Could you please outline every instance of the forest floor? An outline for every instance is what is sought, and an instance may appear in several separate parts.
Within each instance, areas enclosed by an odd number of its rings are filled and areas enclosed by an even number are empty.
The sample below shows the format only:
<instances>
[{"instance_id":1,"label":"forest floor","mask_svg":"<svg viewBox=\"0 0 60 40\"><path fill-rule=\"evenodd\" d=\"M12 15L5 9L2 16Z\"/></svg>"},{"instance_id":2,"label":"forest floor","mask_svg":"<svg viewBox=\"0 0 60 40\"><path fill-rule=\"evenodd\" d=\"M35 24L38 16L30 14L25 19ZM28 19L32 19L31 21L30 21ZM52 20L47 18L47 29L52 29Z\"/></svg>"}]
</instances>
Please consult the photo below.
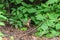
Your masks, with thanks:
<instances>
[{"instance_id":1,"label":"forest floor","mask_svg":"<svg viewBox=\"0 0 60 40\"><path fill-rule=\"evenodd\" d=\"M0 31L6 36L2 37L2 40L60 40L60 37L56 37L52 38L48 39L50 38L40 37L42 38L36 37L32 35L34 33L26 33L28 32L32 30L33 29L29 29L26 31L19 30L9 26L5 27L0 27Z\"/></svg>"}]
</instances>

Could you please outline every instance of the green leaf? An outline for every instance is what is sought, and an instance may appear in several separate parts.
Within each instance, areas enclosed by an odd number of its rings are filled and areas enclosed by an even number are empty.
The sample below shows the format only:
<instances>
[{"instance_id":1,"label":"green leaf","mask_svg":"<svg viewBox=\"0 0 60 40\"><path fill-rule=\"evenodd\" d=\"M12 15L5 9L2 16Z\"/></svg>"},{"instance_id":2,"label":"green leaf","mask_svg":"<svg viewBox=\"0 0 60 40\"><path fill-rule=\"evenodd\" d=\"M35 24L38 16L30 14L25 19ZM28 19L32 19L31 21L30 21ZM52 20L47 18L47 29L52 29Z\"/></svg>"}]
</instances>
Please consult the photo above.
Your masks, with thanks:
<instances>
[{"instance_id":1,"label":"green leaf","mask_svg":"<svg viewBox=\"0 0 60 40\"><path fill-rule=\"evenodd\" d=\"M0 37L3 37L4 35L0 30Z\"/></svg>"},{"instance_id":2,"label":"green leaf","mask_svg":"<svg viewBox=\"0 0 60 40\"><path fill-rule=\"evenodd\" d=\"M47 34L46 35L47 38L52 38L53 36L53 34L49 34L51 33Z\"/></svg>"},{"instance_id":3,"label":"green leaf","mask_svg":"<svg viewBox=\"0 0 60 40\"><path fill-rule=\"evenodd\" d=\"M12 11L11 12L12 15L16 15L16 9L15 8L11 8Z\"/></svg>"},{"instance_id":4,"label":"green leaf","mask_svg":"<svg viewBox=\"0 0 60 40\"><path fill-rule=\"evenodd\" d=\"M0 21L4 21L7 20L7 17L6 17L2 15L0 15Z\"/></svg>"},{"instance_id":5,"label":"green leaf","mask_svg":"<svg viewBox=\"0 0 60 40\"><path fill-rule=\"evenodd\" d=\"M22 22L21 21L17 21L16 25L17 23L17 26L22 27Z\"/></svg>"},{"instance_id":6,"label":"green leaf","mask_svg":"<svg viewBox=\"0 0 60 40\"><path fill-rule=\"evenodd\" d=\"M59 30L60 30L60 23L57 23L56 25L56 29Z\"/></svg>"},{"instance_id":7,"label":"green leaf","mask_svg":"<svg viewBox=\"0 0 60 40\"><path fill-rule=\"evenodd\" d=\"M24 14L25 13L27 12L27 11L26 7L25 9L22 10Z\"/></svg>"},{"instance_id":8,"label":"green leaf","mask_svg":"<svg viewBox=\"0 0 60 40\"><path fill-rule=\"evenodd\" d=\"M26 7L31 7L33 5L27 4L24 2L21 3L21 4Z\"/></svg>"},{"instance_id":9,"label":"green leaf","mask_svg":"<svg viewBox=\"0 0 60 40\"><path fill-rule=\"evenodd\" d=\"M36 31L35 36L39 36L40 35L38 31L37 33Z\"/></svg>"},{"instance_id":10,"label":"green leaf","mask_svg":"<svg viewBox=\"0 0 60 40\"><path fill-rule=\"evenodd\" d=\"M18 10L23 11L24 8L25 10L25 7L23 6L21 6L17 8Z\"/></svg>"},{"instance_id":11,"label":"green leaf","mask_svg":"<svg viewBox=\"0 0 60 40\"><path fill-rule=\"evenodd\" d=\"M36 11L36 9L34 8L30 8L29 10L28 8L28 13L35 13Z\"/></svg>"},{"instance_id":12,"label":"green leaf","mask_svg":"<svg viewBox=\"0 0 60 40\"><path fill-rule=\"evenodd\" d=\"M3 8L5 6L2 4L0 4L0 8Z\"/></svg>"},{"instance_id":13,"label":"green leaf","mask_svg":"<svg viewBox=\"0 0 60 40\"><path fill-rule=\"evenodd\" d=\"M48 30L44 31L41 30L41 31L36 32L35 35L36 36L42 37L43 36L49 32Z\"/></svg>"},{"instance_id":14,"label":"green leaf","mask_svg":"<svg viewBox=\"0 0 60 40\"><path fill-rule=\"evenodd\" d=\"M1 22L0 21L0 26L5 26L5 23Z\"/></svg>"},{"instance_id":15,"label":"green leaf","mask_svg":"<svg viewBox=\"0 0 60 40\"><path fill-rule=\"evenodd\" d=\"M39 34L40 37L43 36L43 35L48 33L48 31L40 31Z\"/></svg>"},{"instance_id":16,"label":"green leaf","mask_svg":"<svg viewBox=\"0 0 60 40\"><path fill-rule=\"evenodd\" d=\"M46 18L41 14L37 14L36 17L37 20L44 20Z\"/></svg>"},{"instance_id":17,"label":"green leaf","mask_svg":"<svg viewBox=\"0 0 60 40\"><path fill-rule=\"evenodd\" d=\"M51 38L59 35L60 33L54 30L50 30L51 33L46 34L47 39L48 38Z\"/></svg>"},{"instance_id":18,"label":"green leaf","mask_svg":"<svg viewBox=\"0 0 60 40\"><path fill-rule=\"evenodd\" d=\"M30 2L34 2L34 0L29 0Z\"/></svg>"},{"instance_id":19,"label":"green leaf","mask_svg":"<svg viewBox=\"0 0 60 40\"><path fill-rule=\"evenodd\" d=\"M6 10L0 10L0 15L3 14L7 13L6 12Z\"/></svg>"},{"instance_id":20,"label":"green leaf","mask_svg":"<svg viewBox=\"0 0 60 40\"><path fill-rule=\"evenodd\" d=\"M50 19L57 20L57 19L59 15L56 13L47 13L47 15L49 18ZM53 17L53 15L54 15L54 16Z\"/></svg>"},{"instance_id":21,"label":"green leaf","mask_svg":"<svg viewBox=\"0 0 60 40\"><path fill-rule=\"evenodd\" d=\"M42 29L45 31L49 29L47 25L45 24L47 23L43 23L41 26L41 30Z\"/></svg>"},{"instance_id":22,"label":"green leaf","mask_svg":"<svg viewBox=\"0 0 60 40\"><path fill-rule=\"evenodd\" d=\"M22 2L24 0L16 0L17 5L18 4Z\"/></svg>"},{"instance_id":23,"label":"green leaf","mask_svg":"<svg viewBox=\"0 0 60 40\"><path fill-rule=\"evenodd\" d=\"M59 10L60 8L60 4L56 6L58 7Z\"/></svg>"},{"instance_id":24,"label":"green leaf","mask_svg":"<svg viewBox=\"0 0 60 40\"><path fill-rule=\"evenodd\" d=\"M47 20L46 24L47 22L47 26L54 27L54 21L50 20Z\"/></svg>"},{"instance_id":25,"label":"green leaf","mask_svg":"<svg viewBox=\"0 0 60 40\"><path fill-rule=\"evenodd\" d=\"M14 0L8 0L12 3L14 3L16 1Z\"/></svg>"},{"instance_id":26,"label":"green leaf","mask_svg":"<svg viewBox=\"0 0 60 40\"><path fill-rule=\"evenodd\" d=\"M57 1L59 0L55 0L51 1L53 0L48 0L46 4L51 4L59 2Z\"/></svg>"},{"instance_id":27,"label":"green leaf","mask_svg":"<svg viewBox=\"0 0 60 40\"><path fill-rule=\"evenodd\" d=\"M52 29L51 31L50 29L51 34L54 36L58 36L60 33L57 31Z\"/></svg>"},{"instance_id":28,"label":"green leaf","mask_svg":"<svg viewBox=\"0 0 60 40\"><path fill-rule=\"evenodd\" d=\"M22 27L22 28L19 29L25 31L28 29L26 27Z\"/></svg>"}]
</instances>

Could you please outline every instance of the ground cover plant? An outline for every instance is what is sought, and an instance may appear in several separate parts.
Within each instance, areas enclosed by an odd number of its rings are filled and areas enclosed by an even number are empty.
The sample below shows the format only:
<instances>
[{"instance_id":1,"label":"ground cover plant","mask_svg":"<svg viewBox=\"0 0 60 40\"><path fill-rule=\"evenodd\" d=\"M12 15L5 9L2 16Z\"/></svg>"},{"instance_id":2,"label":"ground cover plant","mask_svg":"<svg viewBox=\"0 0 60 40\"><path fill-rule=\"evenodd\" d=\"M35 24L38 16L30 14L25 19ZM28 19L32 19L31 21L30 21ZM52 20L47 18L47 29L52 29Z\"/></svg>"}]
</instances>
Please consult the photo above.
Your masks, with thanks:
<instances>
[{"instance_id":1,"label":"ground cover plant","mask_svg":"<svg viewBox=\"0 0 60 40\"><path fill-rule=\"evenodd\" d=\"M36 31L37 29L37 32L35 34L35 36L40 36L40 37L44 36L49 38L53 37L58 36L60 35L60 0L52 0L54 1L50 0L44 0L46 1L42 0L27 0L29 1L25 0L1 0L0 3L0 25L6 25L2 22L6 22L5 21L9 23L11 25L16 28L19 28L27 26L28 20L29 22L31 24L36 26L34 27L37 27ZM22 28L25 30L26 30L26 28ZM31 21L29 21L29 20L30 20Z\"/></svg>"}]
</instances>

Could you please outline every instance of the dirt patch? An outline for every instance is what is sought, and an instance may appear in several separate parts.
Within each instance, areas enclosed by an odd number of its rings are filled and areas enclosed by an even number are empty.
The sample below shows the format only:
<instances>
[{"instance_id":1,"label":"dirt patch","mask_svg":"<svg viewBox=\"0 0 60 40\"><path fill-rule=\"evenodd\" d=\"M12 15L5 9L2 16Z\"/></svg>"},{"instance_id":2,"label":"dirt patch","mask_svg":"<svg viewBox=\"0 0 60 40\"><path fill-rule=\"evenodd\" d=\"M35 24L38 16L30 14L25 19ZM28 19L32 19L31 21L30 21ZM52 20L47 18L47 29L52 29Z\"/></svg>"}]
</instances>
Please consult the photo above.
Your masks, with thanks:
<instances>
[{"instance_id":1,"label":"dirt patch","mask_svg":"<svg viewBox=\"0 0 60 40\"><path fill-rule=\"evenodd\" d=\"M56 37L49 39L44 37L40 38L38 37L32 36L32 33L26 34L26 32L28 32L32 30L33 29L30 29L26 31L24 31L18 30L12 27L0 27L0 31L7 36L3 37L3 40L12 40L11 37L12 35L14 39L15 40L60 40L60 37Z\"/></svg>"}]
</instances>

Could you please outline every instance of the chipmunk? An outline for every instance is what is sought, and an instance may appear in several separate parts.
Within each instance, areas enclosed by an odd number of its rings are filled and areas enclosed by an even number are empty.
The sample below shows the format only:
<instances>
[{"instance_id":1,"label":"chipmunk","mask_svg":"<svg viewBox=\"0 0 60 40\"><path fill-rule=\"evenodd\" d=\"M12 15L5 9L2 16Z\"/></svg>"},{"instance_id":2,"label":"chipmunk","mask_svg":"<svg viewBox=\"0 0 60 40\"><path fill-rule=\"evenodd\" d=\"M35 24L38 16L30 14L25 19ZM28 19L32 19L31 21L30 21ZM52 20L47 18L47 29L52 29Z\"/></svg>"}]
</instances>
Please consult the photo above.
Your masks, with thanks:
<instances>
[{"instance_id":1,"label":"chipmunk","mask_svg":"<svg viewBox=\"0 0 60 40\"><path fill-rule=\"evenodd\" d=\"M30 19L29 19L26 24L27 27L30 28L35 26L32 25L36 24Z\"/></svg>"}]
</instances>

